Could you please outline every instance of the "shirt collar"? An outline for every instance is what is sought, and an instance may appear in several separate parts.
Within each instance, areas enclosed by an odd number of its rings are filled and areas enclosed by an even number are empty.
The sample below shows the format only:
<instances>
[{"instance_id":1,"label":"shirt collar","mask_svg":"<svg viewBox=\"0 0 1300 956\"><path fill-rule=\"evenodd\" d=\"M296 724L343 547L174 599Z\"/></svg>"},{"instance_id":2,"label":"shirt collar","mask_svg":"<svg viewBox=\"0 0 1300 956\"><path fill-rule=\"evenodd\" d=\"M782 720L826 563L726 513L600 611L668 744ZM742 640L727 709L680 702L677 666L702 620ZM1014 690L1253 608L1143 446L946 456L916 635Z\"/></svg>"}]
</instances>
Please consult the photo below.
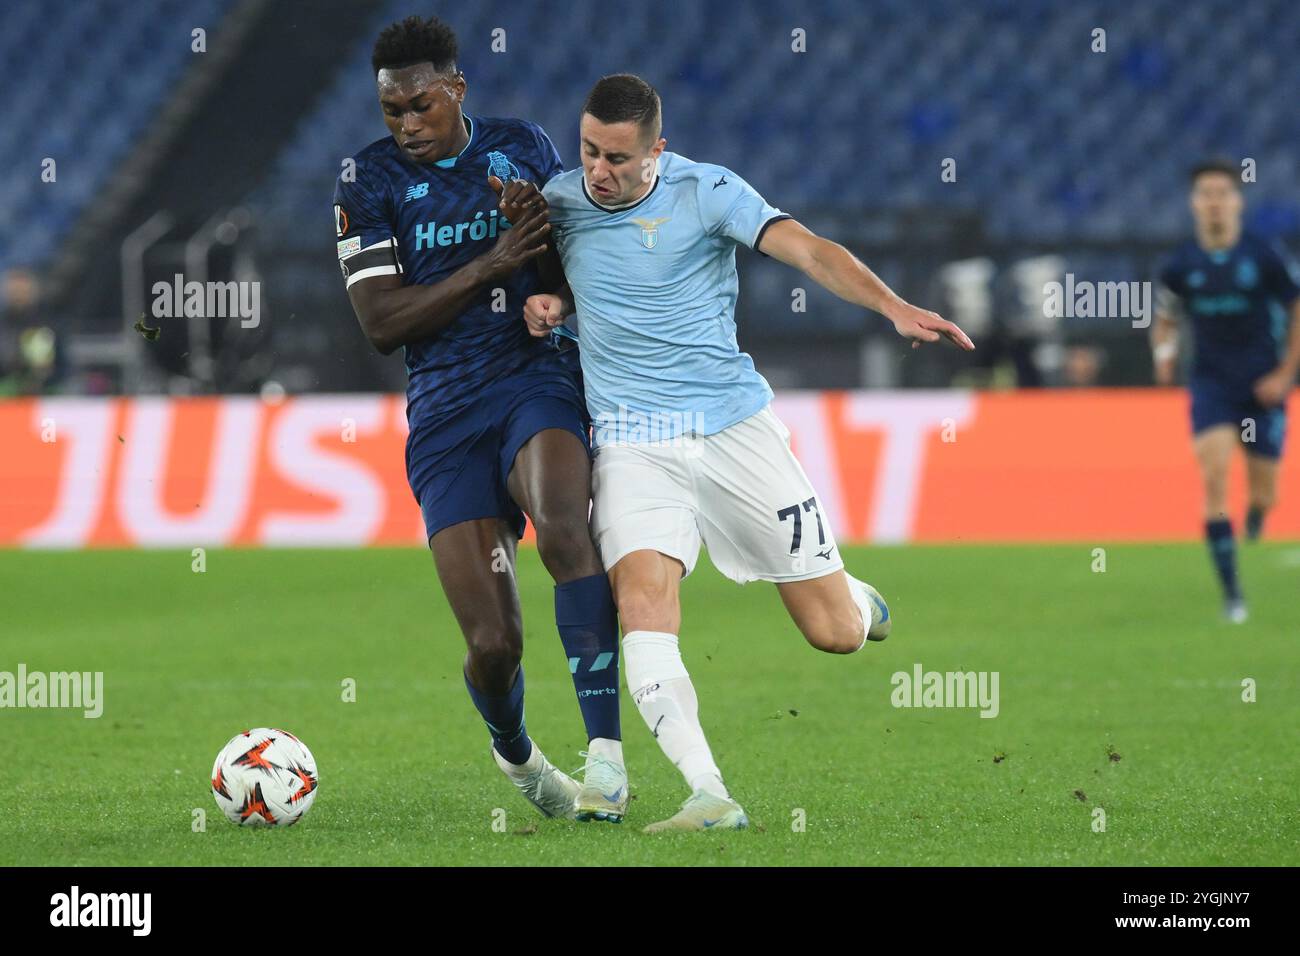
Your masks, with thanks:
<instances>
[{"instance_id":1,"label":"shirt collar","mask_svg":"<svg viewBox=\"0 0 1300 956\"><path fill-rule=\"evenodd\" d=\"M451 168L455 166L457 161L469 148L473 142L474 132L473 118L466 114L463 118L467 129L468 137L466 144L457 155L436 161L434 165L441 168Z\"/></svg>"}]
</instances>

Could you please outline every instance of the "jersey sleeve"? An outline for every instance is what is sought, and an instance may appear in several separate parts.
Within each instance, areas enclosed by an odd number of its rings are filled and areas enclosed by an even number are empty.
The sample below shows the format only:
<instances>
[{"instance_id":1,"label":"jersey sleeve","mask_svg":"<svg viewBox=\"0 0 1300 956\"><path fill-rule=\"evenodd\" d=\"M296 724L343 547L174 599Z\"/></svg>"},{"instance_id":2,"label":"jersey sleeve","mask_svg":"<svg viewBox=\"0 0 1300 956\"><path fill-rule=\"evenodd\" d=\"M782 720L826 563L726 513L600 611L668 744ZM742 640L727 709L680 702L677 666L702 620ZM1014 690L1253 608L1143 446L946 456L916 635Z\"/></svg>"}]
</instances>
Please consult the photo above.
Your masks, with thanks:
<instances>
[{"instance_id":1,"label":"jersey sleeve","mask_svg":"<svg viewBox=\"0 0 1300 956\"><path fill-rule=\"evenodd\" d=\"M1156 310L1176 320L1181 320L1185 314L1182 296L1179 271L1173 261L1168 261L1160 268L1156 288Z\"/></svg>"},{"instance_id":2,"label":"jersey sleeve","mask_svg":"<svg viewBox=\"0 0 1300 956\"><path fill-rule=\"evenodd\" d=\"M702 175L698 187L698 205L705 232L710 236L727 238L751 248L756 248L765 229L776 221L793 218L767 203L759 193L740 177L722 167L714 167L713 172Z\"/></svg>"},{"instance_id":3,"label":"jersey sleeve","mask_svg":"<svg viewBox=\"0 0 1300 956\"><path fill-rule=\"evenodd\" d=\"M538 124L529 124L537 140L539 177L540 181L536 184L540 190L555 176L564 171L563 163L552 141L544 130Z\"/></svg>"},{"instance_id":4,"label":"jersey sleeve","mask_svg":"<svg viewBox=\"0 0 1300 956\"><path fill-rule=\"evenodd\" d=\"M382 275L399 275L403 272L397 252L397 243L391 218L387 211L387 203L380 192L372 186L358 164L355 177L349 180L340 175L334 194L334 209L338 257L342 273L348 287L365 278Z\"/></svg>"},{"instance_id":5,"label":"jersey sleeve","mask_svg":"<svg viewBox=\"0 0 1300 956\"><path fill-rule=\"evenodd\" d=\"M1270 245L1269 249L1271 254L1267 274L1270 289L1284 305L1291 306L1300 296L1300 269L1287 253L1277 245Z\"/></svg>"}]
</instances>

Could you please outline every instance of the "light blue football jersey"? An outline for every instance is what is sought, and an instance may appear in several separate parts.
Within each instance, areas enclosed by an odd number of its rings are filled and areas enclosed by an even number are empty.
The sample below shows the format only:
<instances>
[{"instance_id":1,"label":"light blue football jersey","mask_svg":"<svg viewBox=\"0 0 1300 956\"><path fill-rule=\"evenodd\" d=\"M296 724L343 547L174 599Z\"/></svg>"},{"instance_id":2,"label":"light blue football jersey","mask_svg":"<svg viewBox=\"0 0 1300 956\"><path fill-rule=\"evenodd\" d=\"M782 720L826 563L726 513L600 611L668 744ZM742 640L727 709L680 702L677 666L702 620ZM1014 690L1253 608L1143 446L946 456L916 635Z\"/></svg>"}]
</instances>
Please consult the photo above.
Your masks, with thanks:
<instances>
[{"instance_id":1,"label":"light blue football jersey","mask_svg":"<svg viewBox=\"0 0 1300 956\"><path fill-rule=\"evenodd\" d=\"M576 304L576 325L588 408L592 417L595 444L664 440L686 432L714 434L762 410L772 399L772 389L737 345L734 315L738 291L735 245L755 246L768 225L790 217L768 204L754 189L728 169L665 152L659 158L656 178L649 192L634 204L614 210L598 204L588 193L581 167L553 177L545 188L555 242Z\"/></svg>"}]
</instances>

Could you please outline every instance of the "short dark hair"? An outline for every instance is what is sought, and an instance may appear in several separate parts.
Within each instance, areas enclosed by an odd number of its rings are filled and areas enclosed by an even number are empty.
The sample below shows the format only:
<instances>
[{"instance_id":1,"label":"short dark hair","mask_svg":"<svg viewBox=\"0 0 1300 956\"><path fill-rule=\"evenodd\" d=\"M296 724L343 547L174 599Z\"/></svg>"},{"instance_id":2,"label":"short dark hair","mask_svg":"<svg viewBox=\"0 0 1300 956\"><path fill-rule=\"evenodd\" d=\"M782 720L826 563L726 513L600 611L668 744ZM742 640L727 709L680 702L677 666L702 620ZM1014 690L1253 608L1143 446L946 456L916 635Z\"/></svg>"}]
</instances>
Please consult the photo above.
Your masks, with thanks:
<instances>
[{"instance_id":1,"label":"short dark hair","mask_svg":"<svg viewBox=\"0 0 1300 956\"><path fill-rule=\"evenodd\" d=\"M425 18L410 16L383 29L375 42L371 62L376 75L383 69L400 69L428 62L440 73L454 71L458 55L458 45L454 30L435 16Z\"/></svg>"},{"instance_id":2,"label":"short dark hair","mask_svg":"<svg viewBox=\"0 0 1300 956\"><path fill-rule=\"evenodd\" d=\"M632 74L616 74L603 77L592 87L582 110L604 124L634 121L643 131L651 133L651 139L658 139L662 128L660 96L651 85L639 77Z\"/></svg>"},{"instance_id":3,"label":"short dark hair","mask_svg":"<svg viewBox=\"0 0 1300 956\"><path fill-rule=\"evenodd\" d=\"M1222 157L1216 157L1203 160L1192 167L1189 176L1189 183L1193 186L1202 175L1211 174L1224 174L1235 181L1239 179L1240 172L1239 167L1230 160Z\"/></svg>"}]
</instances>

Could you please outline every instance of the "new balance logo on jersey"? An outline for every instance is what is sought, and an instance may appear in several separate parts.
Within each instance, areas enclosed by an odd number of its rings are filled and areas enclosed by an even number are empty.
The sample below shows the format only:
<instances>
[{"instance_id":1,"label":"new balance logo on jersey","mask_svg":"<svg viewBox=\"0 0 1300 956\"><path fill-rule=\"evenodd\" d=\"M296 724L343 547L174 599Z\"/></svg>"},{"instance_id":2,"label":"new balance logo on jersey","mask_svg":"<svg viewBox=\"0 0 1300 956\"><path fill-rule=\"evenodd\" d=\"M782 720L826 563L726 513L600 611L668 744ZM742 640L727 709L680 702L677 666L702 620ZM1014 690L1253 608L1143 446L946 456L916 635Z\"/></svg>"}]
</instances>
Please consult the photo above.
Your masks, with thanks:
<instances>
[{"instance_id":1,"label":"new balance logo on jersey","mask_svg":"<svg viewBox=\"0 0 1300 956\"><path fill-rule=\"evenodd\" d=\"M471 241L479 241L486 238L495 238L498 233L498 223L501 230L510 228L510 222L499 215L497 209L492 209L486 218L482 211L476 213L473 220L452 224L439 225L436 221L415 225L415 247L417 251L428 248L458 245L466 241L466 236Z\"/></svg>"},{"instance_id":2,"label":"new balance logo on jersey","mask_svg":"<svg viewBox=\"0 0 1300 956\"><path fill-rule=\"evenodd\" d=\"M405 196L404 203L427 196L429 187L429 183L422 183L410 186L406 191Z\"/></svg>"}]
</instances>

